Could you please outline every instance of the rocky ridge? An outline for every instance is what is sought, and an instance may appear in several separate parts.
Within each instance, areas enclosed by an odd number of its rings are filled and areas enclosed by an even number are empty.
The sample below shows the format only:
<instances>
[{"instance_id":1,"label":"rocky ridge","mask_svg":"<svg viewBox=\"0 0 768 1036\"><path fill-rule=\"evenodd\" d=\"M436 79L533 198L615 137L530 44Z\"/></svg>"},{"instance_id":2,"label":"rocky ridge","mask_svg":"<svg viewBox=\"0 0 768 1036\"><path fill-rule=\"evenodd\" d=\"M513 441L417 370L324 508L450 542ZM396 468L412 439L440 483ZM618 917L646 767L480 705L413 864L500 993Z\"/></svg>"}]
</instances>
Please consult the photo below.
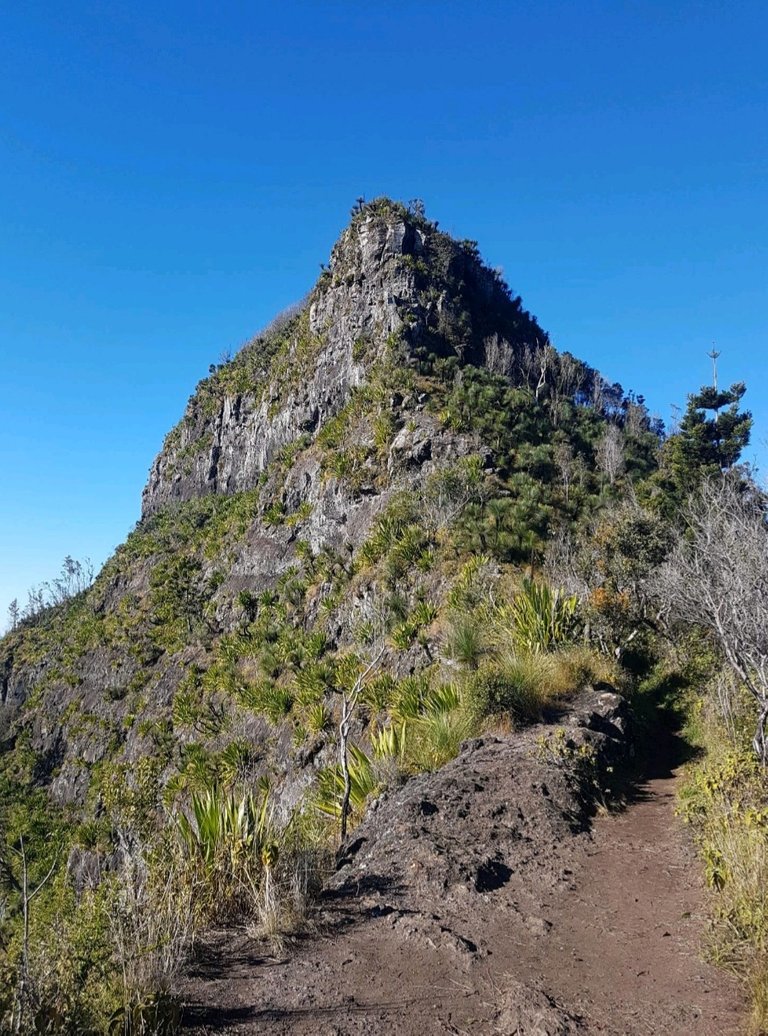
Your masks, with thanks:
<instances>
[{"instance_id":1,"label":"rocky ridge","mask_svg":"<svg viewBox=\"0 0 768 1036\"><path fill-rule=\"evenodd\" d=\"M420 213L383 199L361 206L333 249L330 263L303 305L284 316L201 382L153 465L143 499L143 518L85 594L24 624L3 640L0 650L0 732L12 770L24 783L46 786L55 802L97 811L115 783L134 785L139 764L147 782L177 790L201 773L269 775L284 811L293 807L336 754L327 726L313 734L306 729L310 692L300 689L308 665L318 677L312 705L334 709L326 659L353 646L355 612L384 597L405 614L425 613L431 632L401 634L402 646L387 645L381 668L395 680L419 673L441 656L450 587L467 552L503 556L499 514L507 513L517 559L530 558L532 536L542 536L556 509L542 499L556 473L553 444L567 415L585 423L569 447L584 481L594 461L594 437L609 420L623 420L614 385L611 411L600 401L606 384L592 368L552 349L545 333L495 272L484 265L473 242L453 240ZM449 531L466 508L473 516L465 547ZM656 446L641 417L640 464ZM568 497L558 493L564 521L570 518ZM378 536L391 538L385 548L372 547Z\"/></svg>"},{"instance_id":2,"label":"rocky ridge","mask_svg":"<svg viewBox=\"0 0 768 1036\"><path fill-rule=\"evenodd\" d=\"M151 514L167 504L208 493L234 493L254 488L262 472L282 449L303 435L313 435L347 403L351 390L365 382L372 362L395 340L403 346L406 363L423 347L511 376L522 348L546 343L547 336L492 271L482 264L472 243L460 243L439 232L434 225L395 208L383 219L380 211L359 214L337 243L322 279L301 307L274 326L270 335L257 336L237 362L251 358L257 371L269 337L283 337L279 363L262 367L265 380L257 388L212 395L204 390L193 396L182 421L154 463L143 496L143 514Z\"/></svg>"}]
</instances>

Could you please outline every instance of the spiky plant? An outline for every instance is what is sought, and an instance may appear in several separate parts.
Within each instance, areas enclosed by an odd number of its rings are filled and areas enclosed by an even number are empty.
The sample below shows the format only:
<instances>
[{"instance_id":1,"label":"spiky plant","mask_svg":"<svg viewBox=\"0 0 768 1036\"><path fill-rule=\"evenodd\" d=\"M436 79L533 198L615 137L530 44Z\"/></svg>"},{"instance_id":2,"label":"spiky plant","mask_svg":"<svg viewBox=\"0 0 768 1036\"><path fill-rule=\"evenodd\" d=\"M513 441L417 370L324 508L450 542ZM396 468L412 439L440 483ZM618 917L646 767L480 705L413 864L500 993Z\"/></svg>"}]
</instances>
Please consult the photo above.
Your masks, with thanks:
<instances>
[{"instance_id":1,"label":"spiky plant","mask_svg":"<svg viewBox=\"0 0 768 1036\"><path fill-rule=\"evenodd\" d=\"M411 766L418 770L434 770L444 765L458 754L461 743L473 735L476 729L476 721L467 710L458 706L451 708L443 708L425 713L408 727L407 758Z\"/></svg>"},{"instance_id":2,"label":"spiky plant","mask_svg":"<svg viewBox=\"0 0 768 1036\"><path fill-rule=\"evenodd\" d=\"M456 617L447 642L446 650L449 657L466 669L474 671L478 667L487 647L485 633L478 618L470 615Z\"/></svg>"},{"instance_id":3,"label":"spiky plant","mask_svg":"<svg viewBox=\"0 0 768 1036\"><path fill-rule=\"evenodd\" d=\"M578 598L574 595L566 595L562 589L554 589L547 583L525 579L521 589L514 597L510 604L501 609L501 613L508 625L516 646L531 653L540 653L568 640L573 631L578 605Z\"/></svg>"},{"instance_id":4,"label":"spiky plant","mask_svg":"<svg viewBox=\"0 0 768 1036\"><path fill-rule=\"evenodd\" d=\"M231 791L224 791L220 784L214 783L191 797L190 813L180 812L175 816L179 834L192 866L197 871L200 905L204 914L211 916L232 916L245 910L260 882L261 856L264 847L276 841L276 833L271 817L268 792L262 789L259 797L251 793L239 795Z\"/></svg>"},{"instance_id":5,"label":"spiky plant","mask_svg":"<svg viewBox=\"0 0 768 1036\"><path fill-rule=\"evenodd\" d=\"M364 810L367 799L378 790L379 783L371 760L362 749L352 745L349 750L349 769L351 780L351 788L350 803L352 816L360 816ZM341 768L338 764L329 767L319 773L316 793L314 803L319 812L335 819L339 819L341 815L341 806L345 788Z\"/></svg>"},{"instance_id":6,"label":"spiky plant","mask_svg":"<svg viewBox=\"0 0 768 1036\"><path fill-rule=\"evenodd\" d=\"M319 733L328 729L331 725L332 718L329 710L323 702L318 702L309 709L307 715L307 727L310 732L315 733Z\"/></svg>"}]
</instances>

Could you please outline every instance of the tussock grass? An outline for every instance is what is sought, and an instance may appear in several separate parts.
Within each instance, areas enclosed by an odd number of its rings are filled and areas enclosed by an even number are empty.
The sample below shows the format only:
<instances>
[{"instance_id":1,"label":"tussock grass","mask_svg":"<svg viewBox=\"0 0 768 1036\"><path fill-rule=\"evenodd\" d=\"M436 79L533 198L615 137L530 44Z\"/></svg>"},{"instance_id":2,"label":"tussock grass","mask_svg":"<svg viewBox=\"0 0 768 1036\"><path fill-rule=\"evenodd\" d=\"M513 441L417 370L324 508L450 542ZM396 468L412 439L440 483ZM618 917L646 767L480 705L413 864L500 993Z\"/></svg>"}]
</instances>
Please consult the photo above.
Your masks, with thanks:
<instances>
[{"instance_id":1,"label":"tussock grass","mask_svg":"<svg viewBox=\"0 0 768 1036\"><path fill-rule=\"evenodd\" d=\"M706 880L713 893L709 953L714 962L731 969L745 981L752 1004L750 1031L757 1036L768 1031L768 788L765 773L751 749L748 707L731 715L727 724L711 703L698 702L694 709L697 713L695 727L705 754L690 770L680 796L680 813L692 825L704 866Z\"/></svg>"}]
</instances>

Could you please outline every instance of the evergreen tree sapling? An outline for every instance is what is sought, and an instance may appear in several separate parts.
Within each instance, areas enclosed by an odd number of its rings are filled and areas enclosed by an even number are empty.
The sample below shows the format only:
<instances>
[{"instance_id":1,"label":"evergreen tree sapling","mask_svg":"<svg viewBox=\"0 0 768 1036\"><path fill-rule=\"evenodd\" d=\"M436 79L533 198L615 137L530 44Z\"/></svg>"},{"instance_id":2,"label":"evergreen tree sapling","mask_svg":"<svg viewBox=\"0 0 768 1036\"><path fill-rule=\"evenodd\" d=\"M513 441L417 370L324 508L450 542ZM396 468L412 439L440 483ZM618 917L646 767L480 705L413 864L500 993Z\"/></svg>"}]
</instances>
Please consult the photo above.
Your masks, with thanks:
<instances>
[{"instance_id":1,"label":"evergreen tree sapling","mask_svg":"<svg viewBox=\"0 0 768 1036\"><path fill-rule=\"evenodd\" d=\"M737 463L744 448L748 445L752 423L751 412L740 412L739 406L746 389L745 383L735 383L727 389L719 389L715 386L703 386L698 393L689 395L687 408L678 433L669 439L669 464L674 483L683 491L692 491L705 478L727 472Z\"/></svg>"}]
</instances>

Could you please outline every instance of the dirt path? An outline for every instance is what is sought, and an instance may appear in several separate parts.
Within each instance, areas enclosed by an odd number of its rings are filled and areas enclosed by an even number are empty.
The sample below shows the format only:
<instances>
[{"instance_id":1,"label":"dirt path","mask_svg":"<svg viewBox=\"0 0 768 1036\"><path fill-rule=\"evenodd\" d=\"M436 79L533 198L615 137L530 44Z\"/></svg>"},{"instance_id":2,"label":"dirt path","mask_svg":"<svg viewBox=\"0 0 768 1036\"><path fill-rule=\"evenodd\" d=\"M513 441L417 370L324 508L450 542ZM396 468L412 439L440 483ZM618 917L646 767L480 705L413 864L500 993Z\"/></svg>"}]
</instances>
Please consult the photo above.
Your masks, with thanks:
<instances>
[{"instance_id":1,"label":"dirt path","mask_svg":"<svg viewBox=\"0 0 768 1036\"><path fill-rule=\"evenodd\" d=\"M655 772L641 785L635 801L620 815L599 818L593 828L593 845L586 848L574 871L572 887L541 906L554 925L536 947L526 944L518 974L521 979L539 979L574 1011L590 1020L590 1031L607 1033L721 1036L742 1032L745 1006L737 983L723 971L705 963L701 957L706 925L706 895L688 833L674 812L679 773L666 767L667 751L656 761Z\"/></svg>"},{"instance_id":2,"label":"dirt path","mask_svg":"<svg viewBox=\"0 0 768 1036\"><path fill-rule=\"evenodd\" d=\"M534 845L530 835L516 831L516 844L531 844L529 859L486 889L446 886L445 901L421 899L374 873L359 879L355 895L343 891L327 903L324 918L326 934L295 945L284 959L264 958L246 937L220 932L185 982L186 1027L193 1032L332 1036L457 1034L519 1036L566 1036L578 1033L630 1036L728 1036L741 1032L745 1006L734 980L701 960L706 896L686 831L674 814L676 775L661 762L622 814L598 817L589 833ZM415 882L431 856L446 850L434 834L426 852L428 825L395 832L396 841L412 838L421 848L409 866ZM486 795L477 778L485 770L470 757L447 784L454 791L459 774L475 781L476 797ZM447 809L435 793L433 805L421 796L422 813ZM519 772L512 774L520 785L530 774L518 749ZM535 815L530 830L541 831L547 824ZM423 788L436 792L434 776Z\"/></svg>"}]
</instances>

